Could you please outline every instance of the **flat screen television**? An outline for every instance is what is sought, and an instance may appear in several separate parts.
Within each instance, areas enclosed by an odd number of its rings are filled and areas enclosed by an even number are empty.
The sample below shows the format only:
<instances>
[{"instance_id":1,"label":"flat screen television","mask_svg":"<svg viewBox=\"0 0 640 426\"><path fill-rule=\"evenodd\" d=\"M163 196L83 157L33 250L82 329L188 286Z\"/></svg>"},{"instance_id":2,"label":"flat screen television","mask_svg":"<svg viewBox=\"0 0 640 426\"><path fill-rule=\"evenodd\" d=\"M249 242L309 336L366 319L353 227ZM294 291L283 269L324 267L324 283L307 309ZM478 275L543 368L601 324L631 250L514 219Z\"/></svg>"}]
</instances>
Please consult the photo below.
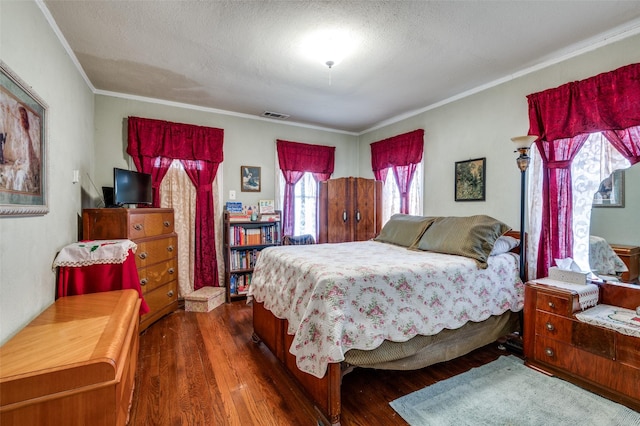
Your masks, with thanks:
<instances>
[{"instance_id":1,"label":"flat screen television","mask_svg":"<svg viewBox=\"0 0 640 426\"><path fill-rule=\"evenodd\" d=\"M114 168L114 178L113 203L118 206L122 206L128 204L141 204L152 205L152 180L150 174L142 173L118 168Z\"/></svg>"}]
</instances>

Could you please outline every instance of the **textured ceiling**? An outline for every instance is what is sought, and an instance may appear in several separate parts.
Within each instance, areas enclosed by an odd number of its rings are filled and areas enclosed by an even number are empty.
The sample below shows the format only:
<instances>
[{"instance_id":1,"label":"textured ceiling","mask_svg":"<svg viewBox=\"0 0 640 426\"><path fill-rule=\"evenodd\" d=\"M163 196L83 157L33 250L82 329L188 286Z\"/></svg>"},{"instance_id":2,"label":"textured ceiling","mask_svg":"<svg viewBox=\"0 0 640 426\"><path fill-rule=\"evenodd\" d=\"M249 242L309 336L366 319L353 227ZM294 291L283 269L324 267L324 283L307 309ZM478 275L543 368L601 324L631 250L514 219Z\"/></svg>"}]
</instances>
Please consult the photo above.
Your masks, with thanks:
<instances>
[{"instance_id":1,"label":"textured ceiling","mask_svg":"<svg viewBox=\"0 0 640 426\"><path fill-rule=\"evenodd\" d=\"M53 18L95 90L152 98L236 113L259 116L266 110L290 115L288 121L356 133L545 63L549 63L609 38L638 33L640 26L640 1L108 1L62 1L45 0L44 5ZM320 62L309 59L302 50L302 43L309 34L326 29L347 30L356 42L354 52L331 70Z\"/></svg>"}]
</instances>

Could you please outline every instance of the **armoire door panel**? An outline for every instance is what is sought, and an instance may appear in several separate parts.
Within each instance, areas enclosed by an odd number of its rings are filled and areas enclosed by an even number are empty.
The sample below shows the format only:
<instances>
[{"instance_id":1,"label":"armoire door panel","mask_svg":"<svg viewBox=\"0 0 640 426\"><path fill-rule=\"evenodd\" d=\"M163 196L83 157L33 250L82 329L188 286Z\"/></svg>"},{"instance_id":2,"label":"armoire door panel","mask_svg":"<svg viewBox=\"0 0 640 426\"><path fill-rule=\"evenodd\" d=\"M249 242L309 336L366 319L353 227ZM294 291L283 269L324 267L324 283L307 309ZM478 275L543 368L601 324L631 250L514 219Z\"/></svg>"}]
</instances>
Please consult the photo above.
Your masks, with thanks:
<instances>
[{"instance_id":1,"label":"armoire door panel","mask_svg":"<svg viewBox=\"0 0 640 426\"><path fill-rule=\"evenodd\" d=\"M376 199L374 180L358 179L354 183L356 193L354 198L356 201L354 208L355 221L354 225L354 241L364 241L372 238L376 235L375 228L376 215L375 214L376 207L375 203Z\"/></svg>"},{"instance_id":2,"label":"armoire door panel","mask_svg":"<svg viewBox=\"0 0 640 426\"><path fill-rule=\"evenodd\" d=\"M347 241L351 240L351 222L353 219L353 209L350 201L352 196L351 186L347 178L339 178L341 179L330 180L328 184L328 227L327 242L331 243Z\"/></svg>"}]
</instances>

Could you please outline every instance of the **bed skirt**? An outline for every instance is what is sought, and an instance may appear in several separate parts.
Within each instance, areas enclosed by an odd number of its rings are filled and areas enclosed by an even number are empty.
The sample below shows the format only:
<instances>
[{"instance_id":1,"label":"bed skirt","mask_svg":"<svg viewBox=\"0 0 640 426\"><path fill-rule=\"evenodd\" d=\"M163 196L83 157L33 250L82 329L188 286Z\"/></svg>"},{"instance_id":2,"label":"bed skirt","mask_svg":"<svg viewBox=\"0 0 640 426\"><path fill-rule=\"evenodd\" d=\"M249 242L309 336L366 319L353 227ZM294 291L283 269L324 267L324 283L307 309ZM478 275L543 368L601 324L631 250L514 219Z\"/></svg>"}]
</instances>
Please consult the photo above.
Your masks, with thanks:
<instances>
[{"instance_id":1,"label":"bed skirt","mask_svg":"<svg viewBox=\"0 0 640 426\"><path fill-rule=\"evenodd\" d=\"M519 329L518 314L509 311L500 316L493 316L486 320L478 323L470 322L455 330L444 330L436 335L428 336L418 335L406 342L401 343L386 341L379 347L369 351L353 349L345 352L345 362L353 366L389 370L414 370L438 363L451 360L492 342Z\"/></svg>"}]
</instances>

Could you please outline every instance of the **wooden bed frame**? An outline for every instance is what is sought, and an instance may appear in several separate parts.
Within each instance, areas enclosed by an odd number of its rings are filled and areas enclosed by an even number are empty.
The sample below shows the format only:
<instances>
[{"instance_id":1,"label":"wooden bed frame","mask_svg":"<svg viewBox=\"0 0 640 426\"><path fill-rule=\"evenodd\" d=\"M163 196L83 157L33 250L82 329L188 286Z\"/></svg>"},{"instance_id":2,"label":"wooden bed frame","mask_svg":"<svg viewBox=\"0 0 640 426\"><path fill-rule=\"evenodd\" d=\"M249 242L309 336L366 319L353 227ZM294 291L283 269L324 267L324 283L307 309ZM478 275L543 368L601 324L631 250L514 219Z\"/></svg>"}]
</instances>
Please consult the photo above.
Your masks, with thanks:
<instances>
[{"instance_id":1,"label":"wooden bed frame","mask_svg":"<svg viewBox=\"0 0 640 426\"><path fill-rule=\"evenodd\" d=\"M255 343L263 342L278 359L286 370L297 382L313 403L321 422L327 425L340 426L341 402L341 382L344 371L342 363L329 363L324 378L319 378L298 369L295 357L288 350L292 343L294 336L287 334L288 321L277 317L264 307L263 303L259 303L254 300L252 303L253 307L253 339ZM506 235L519 239L519 232L509 231ZM513 252L519 253L519 247L516 247Z\"/></svg>"}]
</instances>

